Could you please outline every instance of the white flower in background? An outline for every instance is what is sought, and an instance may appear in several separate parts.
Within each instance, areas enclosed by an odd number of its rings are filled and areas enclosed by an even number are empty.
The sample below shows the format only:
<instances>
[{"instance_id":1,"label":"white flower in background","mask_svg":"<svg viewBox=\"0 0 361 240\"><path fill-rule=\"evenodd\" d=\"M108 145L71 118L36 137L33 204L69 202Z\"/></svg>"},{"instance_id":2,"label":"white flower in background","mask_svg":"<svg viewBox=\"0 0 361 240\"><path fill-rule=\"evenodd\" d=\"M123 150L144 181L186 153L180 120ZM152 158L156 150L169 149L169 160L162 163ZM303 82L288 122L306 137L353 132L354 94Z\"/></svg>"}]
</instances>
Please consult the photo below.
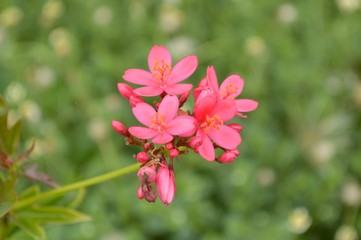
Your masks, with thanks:
<instances>
[{"instance_id":1,"label":"white flower in background","mask_svg":"<svg viewBox=\"0 0 361 240\"><path fill-rule=\"evenodd\" d=\"M36 68L32 70L31 82L35 85L41 88L45 89L49 87L54 84L55 80L55 74L53 70L47 66L39 66L41 67L36 67Z\"/></svg>"},{"instance_id":2,"label":"white flower in background","mask_svg":"<svg viewBox=\"0 0 361 240\"><path fill-rule=\"evenodd\" d=\"M16 26L22 20L23 16L23 11L19 8L15 6L9 6L1 11L0 14L0 26L9 27Z\"/></svg>"},{"instance_id":3,"label":"white flower in background","mask_svg":"<svg viewBox=\"0 0 361 240\"><path fill-rule=\"evenodd\" d=\"M49 26L57 19L63 14L64 10L64 4L59 0L48 0L44 5L42 11L41 21L43 25L48 26Z\"/></svg>"},{"instance_id":4,"label":"white flower in background","mask_svg":"<svg viewBox=\"0 0 361 240\"><path fill-rule=\"evenodd\" d=\"M337 231L335 235L335 240L357 240L358 238L356 230L353 226L342 225Z\"/></svg>"},{"instance_id":5,"label":"white flower in background","mask_svg":"<svg viewBox=\"0 0 361 240\"><path fill-rule=\"evenodd\" d=\"M298 16L297 10L294 5L293 5L290 3L284 3L286 4L282 4L278 9L277 13L277 17L279 21L285 24L290 24L296 21Z\"/></svg>"},{"instance_id":6,"label":"white flower in background","mask_svg":"<svg viewBox=\"0 0 361 240\"><path fill-rule=\"evenodd\" d=\"M288 219L288 227L290 231L297 234L301 234L303 233L311 226L312 220L307 209L303 207L298 207L293 210Z\"/></svg>"},{"instance_id":7,"label":"white flower in background","mask_svg":"<svg viewBox=\"0 0 361 240\"><path fill-rule=\"evenodd\" d=\"M244 45L245 52L252 56L257 57L263 56L266 52L266 47L265 43L263 39L257 36L251 36L247 38Z\"/></svg>"},{"instance_id":8,"label":"white flower in background","mask_svg":"<svg viewBox=\"0 0 361 240\"><path fill-rule=\"evenodd\" d=\"M341 11L347 14L353 13L354 12L360 8L361 4L361 0L336 0L336 3L338 7L340 10Z\"/></svg>"},{"instance_id":9,"label":"white flower in background","mask_svg":"<svg viewBox=\"0 0 361 240\"><path fill-rule=\"evenodd\" d=\"M311 154L315 163L321 164L326 163L334 156L336 152L336 148L335 144L331 141L327 140L322 140L312 145Z\"/></svg>"},{"instance_id":10,"label":"white flower in background","mask_svg":"<svg viewBox=\"0 0 361 240\"><path fill-rule=\"evenodd\" d=\"M14 104L18 104L22 102L25 99L26 95L26 90L24 86L21 83L17 82L12 82L7 88L5 92L5 97L8 102Z\"/></svg>"},{"instance_id":11,"label":"white flower in background","mask_svg":"<svg viewBox=\"0 0 361 240\"><path fill-rule=\"evenodd\" d=\"M113 13L111 9L107 6L101 6L97 8L96 8L93 15L93 19L94 23L100 26L104 26L108 25L111 21L113 17Z\"/></svg>"},{"instance_id":12,"label":"white flower in background","mask_svg":"<svg viewBox=\"0 0 361 240\"><path fill-rule=\"evenodd\" d=\"M26 120L33 123L39 123L41 119L42 113L42 112L38 104L35 102L31 100L26 100L28 101L24 101L20 107L20 109L22 113Z\"/></svg>"},{"instance_id":13,"label":"white flower in background","mask_svg":"<svg viewBox=\"0 0 361 240\"><path fill-rule=\"evenodd\" d=\"M184 19L184 15L182 11L175 7L174 7L167 5L165 5L161 8L160 13L159 20L160 28L164 31L170 33L172 33L176 31L183 25Z\"/></svg>"},{"instance_id":14,"label":"white flower in background","mask_svg":"<svg viewBox=\"0 0 361 240\"><path fill-rule=\"evenodd\" d=\"M355 181L353 180L349 180L351 181L346 182L342 188L341 195L342 202L349 206L356 207L360 206L361 202L361 188L359 184Z\"/></svg>"},{"instance_id":15,"label":"white flower in background","mask_svg":"<svg viewBox=\"0 0 361 240\"><path fill-rule=\"evenodd\" d=\"M257 173L257 177L258 183L262 186L266 187L271 185L275 182L276 176L275 172L272 169L268 168L261 168Z\"/></svg>"},{"instance_id":16,"label":"white flower in background","mask_svg":"<svg viewBox=\"0 0 361 240\"><path fill-rule=\"evenodd\" d=\"M175 58L181 58L187 55L194 54L195 50L195 40L190 37L186 36L179 36L174 38L166 45L169 47L170 53L171 51L173 55L174 53Z\"/></svg>"},{"instance_id":17,"label":"white flower in background","mask_svg":"<svg viewBox=\"0 0 361 240\"><path fill-rule=\"evenodd\" d=\"M92 139L96 141L100 141L106 138L107 132L107 124L102 120L98 119L95 119L91 120L88 126L88 134Z\"/></svg>"},{"instance_id":18,"label":"white flower in background","mask_svg":"<svg viewBox=\"0 0 361 240\"><path fill-rule=\"evenodd\" d=\"M71 50L70 39L70 35L68 31L64 28L57 28L51 32L49 36L49 40L51 44L54 49L55 53L60 57L64 57L68 55L69 54Z\"/></svg>"}]
</instances>

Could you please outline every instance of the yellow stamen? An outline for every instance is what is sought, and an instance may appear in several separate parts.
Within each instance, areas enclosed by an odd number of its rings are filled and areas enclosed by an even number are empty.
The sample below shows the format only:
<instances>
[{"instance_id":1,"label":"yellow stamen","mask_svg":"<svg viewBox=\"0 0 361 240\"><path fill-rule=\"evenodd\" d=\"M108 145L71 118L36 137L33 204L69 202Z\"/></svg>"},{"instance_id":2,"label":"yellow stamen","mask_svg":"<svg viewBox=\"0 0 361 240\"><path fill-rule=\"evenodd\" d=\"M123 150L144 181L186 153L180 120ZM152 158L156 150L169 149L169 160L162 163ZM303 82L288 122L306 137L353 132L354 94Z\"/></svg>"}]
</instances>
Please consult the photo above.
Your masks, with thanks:
<instances>
[{"instance_id":1,"label":"yellow stamen","mask_svg":"<svg viewBox=\"0 0 361 240\"><path fill-rule=\"evenodd\" d=\"M200 126L206 133L213 128L217 130L220 128L220 125L223 125L223 120L216 114L211 117L208 115L206 115L206 119Z\"/></svg>"},{"instance_id":2,"label":"yellow stamen","mask_svg":"<svg viewBox=\"0 0 361 240\"><path fill-rule=\"evenodd\" d=\"M157 81L165 85L167 79L170 74L172 68L165 62L165 59L161 59L163 60L156 60L154 63L153 71L154 71L152 75L153 75L153 77L157 79Z\"/></svg>"},{"instance_id":3,"label":"yellow stamen","mask_svg":"<svg viewBox=\"0 0 361 240\"><path fill-rule=\"evenodd\" d=\"M165 118L162 114L156 113L152 116L151 120L150 129L156 130L156 131L160 132L164 131L167 125L164 121L165 119Z\"/></svg>"},{"instance_id":4,"label":"yellow stamen","mask_svg":"<svg viewBox=\"0 0 361 240\"><path fill-rule=\"evenodd\" d=\"M236 85L235 87L233 83L229 83L224 87L226 88L221 89L221 95L225 98L230 98L234 99L234 96L229 96L238 92L238 88Z\"/></svg>"}]
</instances>

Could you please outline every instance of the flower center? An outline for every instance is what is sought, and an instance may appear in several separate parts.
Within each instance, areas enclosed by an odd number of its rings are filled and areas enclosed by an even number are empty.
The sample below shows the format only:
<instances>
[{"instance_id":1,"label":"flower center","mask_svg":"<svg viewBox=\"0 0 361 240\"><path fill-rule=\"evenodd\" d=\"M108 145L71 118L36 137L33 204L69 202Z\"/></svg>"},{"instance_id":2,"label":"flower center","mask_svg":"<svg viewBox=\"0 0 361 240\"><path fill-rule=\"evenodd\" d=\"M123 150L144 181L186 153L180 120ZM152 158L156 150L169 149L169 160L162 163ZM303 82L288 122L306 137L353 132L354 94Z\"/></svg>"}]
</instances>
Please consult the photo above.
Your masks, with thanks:
<instances>
[{"instance_id":1,"label":"flower center","mask_svg":"<svg viewBox=\"0 0 361 240\"><path fill-rule=\"evenodd\" d=\"M208 116L210 115L206 115L206 118L204 122L200 124L200 126L206 133L213 128L217 130L220 128L220 125L223 125L223 120L216 114L211 117Z\"/></svg>"},{"instance_id":2,"label":"flower center","mask_svg":"<svg viewBox=\"0 0 361 240\"><path fill-rule=\"evenodd\" d=\"M166 63L164 59L160 60L156 60L154 63L153 71L152 76L157 79L158 82L160 83L161 87L165 87L166 85L166 81L170 74L172 68Z\"/></svg>"},{"instance_id":3,"label":"flower center","mask_svg":"<svg viewBox=\"0 0 361 240\"><path fill-rule=\"evenodd\" d=\"M161 114L157 113L153 113L155 114L151 117L151 121L150 128L151 129L155 130L159 132L163 132L166 129L167 125L164 120L165 120L165 117Z\"/></svg>"},{"instance_id":4,"label":"flower center","mask_svg":"<svg viewBox=\"0 0 361 240\"><path fill-rule=\"evenodd\" d=\"M223 99L234 99L235 96L233 95L236 94L238 92L238 88L236 85L235 87L233 83L229 83L224 87L226 88L222 88L220 92L221 92L221 95Z\"/></svg>"}]
</instances>

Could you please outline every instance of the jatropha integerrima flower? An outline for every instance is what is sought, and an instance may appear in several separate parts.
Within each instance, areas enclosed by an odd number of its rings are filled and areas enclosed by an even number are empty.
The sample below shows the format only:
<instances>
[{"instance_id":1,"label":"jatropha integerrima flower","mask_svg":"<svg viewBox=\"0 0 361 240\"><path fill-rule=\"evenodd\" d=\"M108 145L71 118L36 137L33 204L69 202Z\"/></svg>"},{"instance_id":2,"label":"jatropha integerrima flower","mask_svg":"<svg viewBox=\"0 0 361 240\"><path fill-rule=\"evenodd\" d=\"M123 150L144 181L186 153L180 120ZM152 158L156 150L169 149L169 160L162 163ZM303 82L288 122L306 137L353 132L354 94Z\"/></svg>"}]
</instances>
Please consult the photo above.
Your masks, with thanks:
<instances>
[{"instance_id":1,"label":"jatropha integerrima flower","mask_svg":"<svg viewBox=\"0 0 361 240\"><path fill-rule=\"evenodd\" d=\"M237 116L247 118L243 113L255 110L258 106L258 102L250 99L235 99L243 90L244 80L238 75L232 75L225 79L219 88L215 70L213 66L208 67L205 78L201 80L198 86L193 92L194 100L194 107L190 110L181 109L191 93L192 84L178 84L189 77L196 69L198 64L197 57L193 55L184 58L172 68L172 63L169 51L164 46L154 46L150 51L148 58L149 71L138 69L132 69L125 71L123 78L130 83L144 85L136 90L124 83L118 83L118 89L121 95L130 102L134 116L143 126L132 126L127 128L118 121L113 121L113 127L117 132L126 137L126 143L130 145L143 146L142 150L134 158L143 165L138 172L140 183L138 190L138 199L145 199L149 202L154 202L156 198L155 186L160 199L166 206L172 202L176 189L174 175L174 159L178 159L180 155L187 154L189 150L193 150L206 160L211 162L215 161L221 163L232 163L240 153L237 148L241 141L242 125L235 123L228 122ZM151 106L143 97L156 96L160 97L159 101L155 102ZM220 149L225 152L217 156L215 149Z\"/></svg>"}]
</instances>

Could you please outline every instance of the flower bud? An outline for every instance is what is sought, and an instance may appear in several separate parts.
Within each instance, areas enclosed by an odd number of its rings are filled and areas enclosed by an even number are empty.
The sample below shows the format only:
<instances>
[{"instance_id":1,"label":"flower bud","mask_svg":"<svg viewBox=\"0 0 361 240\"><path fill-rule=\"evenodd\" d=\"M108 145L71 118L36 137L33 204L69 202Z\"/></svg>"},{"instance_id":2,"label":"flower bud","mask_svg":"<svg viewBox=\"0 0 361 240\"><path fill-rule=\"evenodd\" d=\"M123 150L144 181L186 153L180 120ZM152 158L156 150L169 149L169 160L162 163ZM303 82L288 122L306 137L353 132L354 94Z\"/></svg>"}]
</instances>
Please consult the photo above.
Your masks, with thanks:
<instances>
[{"instance_id":1,"label":"flower bud","mask_svg":"<svg viewBox=\"0 0 361 240\"><path fill-rule=\"evenodd\" d=\"M161 200L165 205L169 205L172 201L176 190L174 176L174 171L171 165L170 167L169 167L165 165L166 163L164 160L161 165L159 167L156 180L156 184L158 193L158 195Z\"/></svg>"},{"instance_id":2,"label":"flower bud","mask_svg":"<svg viewBox=\"0 0 361 240\"><path fill-rule=\"evenodd\" d=\"M179 153L178 149L173 148L173 149L170 150L169 153L170 158L176 158L179 154Z\"/></svg>"},{"instance_id":3,"label":"flower bud","mask_svg":"<svg viewBox=\"0 0 361 240\"><path fill-rule=\"evenodd\" d=\"M239 133L242 131L243 127L239 124L235 123L232 123L227 125Z\"/></svg>"},{"instance_id":4,"label":"flower bud","mask_svg":"<svg viewBox=\"0 0 361 240\"><path fill-rule=\"evenodd\" d=\"M172 142L169 142L165 144L165 148L168 150L169 150L173 149L173 145Z\"/></svg>"},{"instance_id":5,"label":"flower bud","mask_svg":"<svg viewBox=\"0 0 361 240\"><path fill-rule=\"evenodd\" d=\"M144 166L139 169L137 175L139 179L143 182L149 182L151 183L156 181L156 178L157 174L155 168L156 167L150 166Z\"/></svg>"},{"instance_id":6,"label":"flower bud","mask_svg":"<svg viewBox=\"0 0 361 240\"><path fill-rule=\"evenodd\" d=\"M199 137L197 136L193 136L195 137L192 137L188 143L188 146L194 149L199 148L197 147L201 146L202 142L202 139Z\"/></svg>"},{"instance_id":7,"label":"flower bud","mask_svg":"<svg viewBox=\"0 0 361 240\"><path fill-rule=\"evenodd\" d=\"M129 133L127 129L121 122L114 120L112 122L112 126L114 130L118 132L120 134L127 137L129 136Z\"/></svg>"},{"instance_id":8,"label":"flower bud","mask_svg":"<svg viewBox=\"0 0 361 240\"><path fill-rule=\"evenodd\" d=\"M224 153L215 160L218 162L224 164L232 163L235 159L236 158L236 154L232 152L228 151Z\"/></svg>"},{"instance_id":9,"label":"flower bud","mask_svg":"<svg viewBox=\"0 0 361 240\"><path fill-rule=\"evenodd\" d=\"M131 106L134 107L138 104L138 103L143 102L145 101L139 96L134 94L132 95L131 95L129 99L130 103Z\"/></svg>"},{"instance_id":10,"label":"flower bud","mask_svg":"<svg viewBox=\"0 0 361 240\"><path fill-rule=\"evenodd\" d=\"M135 157L137 161L141 163L145 163L148 159L148 154L145 152L141 152L137 153L136 157Z\"/></svg>"},{"instance_id":11,"label":"flower bud","mask_svg":"<svg viewBox=\"0 0 361 240\"><path fill-rule=\"evenodd\" d=\"M228 152L231 152L234 153L237 157L240 153L238 149L234 149L232 150L228 150Z\"/></svg>"},{"instance_id":12,"label":"flower bud","mask_svg":"<svg viewBox=\"0 0 361 240\"><path fill-rule=\"evenodd\" d=\"M119 93L125 98L129 100L130 98L133 94L133 89L128 85L124 83L118 83L117 85Z\"/></svg>"},{"instance_id":13,"label":"flower bud","mask_svg":"<svg viewBox=\"0 0 361 240\"><path fill-rule=\"evenodd\" d=\"M139 185L137 192L138 199L143 199L144 197L144 195L142 189L142 185L143 184Z\"/></svg>"},{"instance_id":14,"label":"flower bud","mask_svg":"<svg viewBox=\"0 0 361 240\"><path fill-rule=\"evenodd\" d=\"M187 92L181 94L179 100L179 106L181 107L187 100L189 96L191 91L187 91Z\"/></svg>"},{"instance_id":15,"label":"flower bud","mask_svg":"<svg viewBox=\"0 0 361 240\"><path fill-rule=\"evenodd\" d=\"M154 144L153 146L153 143L147 142L146 143L145 142L143 146L144 152L146 152L153 148Z\"/></svg>"}]
</instances>

